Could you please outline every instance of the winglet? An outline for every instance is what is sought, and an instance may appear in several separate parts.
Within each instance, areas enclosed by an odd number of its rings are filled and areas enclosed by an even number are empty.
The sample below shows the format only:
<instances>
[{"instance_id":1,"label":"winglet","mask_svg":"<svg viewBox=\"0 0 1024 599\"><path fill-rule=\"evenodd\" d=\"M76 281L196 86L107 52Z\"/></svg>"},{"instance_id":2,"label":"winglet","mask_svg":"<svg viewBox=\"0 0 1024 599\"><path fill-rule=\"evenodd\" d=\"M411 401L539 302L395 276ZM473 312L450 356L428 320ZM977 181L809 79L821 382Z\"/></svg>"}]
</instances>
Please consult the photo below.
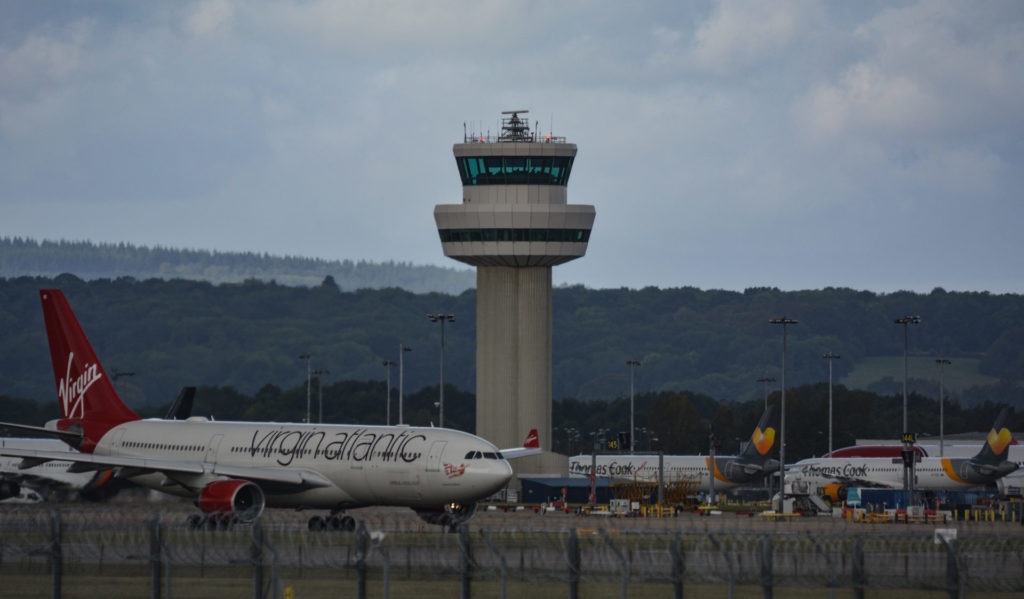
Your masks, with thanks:
<instances>
[{"instance_id":1,"label":"winglet","mask_svg":"<svg viewBox=\"0 0 1024 599\"><path fill-rule=\"evenodd\" d=\"M750 437L750 442L746 445L741 453L741 457L747 461L758 462L763 462L769 459L769 454L775 444L776 432L774 428L775 410L775 405L770 405L765 409L757 426Z\"/></svg>"},{"instance_id":2,"label":"winglet","mask_svg":"<svg viewBox=\"0 0 1024 599\"><path fill-rule=\"evenodd\" d=\"M1000 412L988 435L985 443L978 454L971 459L975 462L992 465L1001 463L1007 460L1008 450L1012 437L1010 430L1006 427L1006 423L1009 418L1009 409L1004 407Z\"/></svg>"},{"instance_id":3,"label":"winglet","mask_svg":"<svg viewBox=\"0 0 1024 599\"><path fill-rule=\"evenodd\" d=\"M543 453L539 441L539 437L537 429L531 429L527 435L523 446L519 447L500 450L501 455L507 459L514 459Z\"/></svg>"}]
</instances>

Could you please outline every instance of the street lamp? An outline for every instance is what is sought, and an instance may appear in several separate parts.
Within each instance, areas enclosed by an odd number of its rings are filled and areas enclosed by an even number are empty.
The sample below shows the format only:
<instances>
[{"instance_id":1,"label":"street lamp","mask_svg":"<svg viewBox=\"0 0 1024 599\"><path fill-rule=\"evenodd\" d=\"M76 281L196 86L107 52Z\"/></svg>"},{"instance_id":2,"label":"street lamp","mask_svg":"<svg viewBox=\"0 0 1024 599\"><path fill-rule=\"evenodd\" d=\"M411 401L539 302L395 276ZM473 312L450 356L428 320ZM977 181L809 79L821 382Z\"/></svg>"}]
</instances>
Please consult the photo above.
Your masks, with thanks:
<instances>
[{"instance_id":1,"label":"street lamp","mask_svg":"<svg viewBox=\"0 0 1024 599\"><path fill-rule=\"evenodd\" d=\"M311 399L311 376L310 361L312 354L308 352L298 356L298 358L306 360L307 366L307 406L305 423L310 423Z\"/></svg>"},{"instance_id":2,"label":"street lamp","mask_svg":"<svg viewBox=\"0 0 1024 599\"><path fill-rule=\"evenodd\" d=\"M942 358L934 360L939 365L940 381L939 405L940 409L940 458L944 456L944 421L943 376L943 366L951 364L951 361L947 359Z\"/></svg>"},{"instance_id":3,"label":"street lamp","mask_svg":"<svg viewBox=\"0 0 1024 599\"><path fill-rule=\"evenodd\" d=\"M763 377L755 380L757 381L755 382L764 383L764 409L767 410L768 392L768 383L776 382L776 379L772 377Z\"/></svg>"},{"instance_id":4,"label":"street lamp","mask_svg":"<svg viewBox=\"0 0 1024 599\"><path fill-rule=\"evenodd\" d=\"M444 428L444 365L445 343L445 322L455 322L454 314L428 314L427 317L431 322L440 323L441 327L440 364L439 414L439 427Z\"/></svg>"},{"instance_id":5,"label":"street lamp","mask_svg":"<svg viewBox=\"0 0 1024 599\"><path fill-rule=\"evenodd\" d=\"M112 373L111 377L113 382L122 377L128 377L135 376L136 372L126 371L122 371L115 367L112 369Z\"/></svg>"},{"instance_id":6,"label":"street lamp","mask_svg":"<svg viewBox=\"0 0 1024 599\"><path fill-rule=\"evenodd\" d=\"M126 371L122 371L115 367L112 369L111 380L116 386L116 382L119 378L124 377L130 377L135 376L136 372Z\"/></svg>"},{"instance_id":7,"label":"street lamp","mask_svg":"<svg viewBox=\"0 0 1024 599\"><path fill-rule=\"evenodd\" d=\"M630 425L629 436L630 454L635 454L634 449L635 445L634 436L635 429L634 424L634 382L635 368L641 365L640 361L632 360L627 360L626 363L630 370Z\"/></svg>"},{"instance_id":8,"label":"street lamp","mask_svg":"<svg viewBox=\"0 0 1024 599\"><path fill-rule=\"evenodd\" d=\"M902 432L909 432L908 423L907 394L908 366L908 324L919 324L921 321L919 316L906 316L901 318L895 319L894 323L903 325L904 333L904 371L903 394L903 409Z\"/></svg>"},{"instance_id":9,"label":"street lamp","mask_svg":"<svg viewBox=\"0 0 1024 599\"><path fill-rule=\"evenodd\" d=\"M764 410L767 411L767 403L769 394L768 391L768 383L773 383L777 381L774 377L762 377L756 380L756 382L763 383L764 391ZM765 482L769 492L769 497L771 494L771 475L765 477Z\"/></svg>"},{"instance_id":10,"label":"street lamp","mask_svg":"<svg viewBox=\"0 0 1024 599\"><path fill-rule=\"evenodd\" d=\"M914 450L909 436L908 417L908 398L907 394L908 378L908 324L919 324L921 321L919 316L906 316L894 320L894 324L902 324L904 331L904 364L903 397L903 413L901 437L904 445L904 491L912 491L913 485L913 475L915 458L913 454ZM910 451L909 460L905 455Z\"/></svg>"},{"instance_id":11,"label":"street lamp","mask_svg":"<svg viewBox=\"0 0 1024 599\"><path fill-rule=\"evenodd\" d=\"M412 351L411 348L403 344L399 344L399 403L398 424L401 425L404 423L403 418L404 382L404 353Z\"/></svg>"},{"instance_id":12,"label":"street lamp","mask_svg":"<svg viewBox=\"0 0 1024 599\"><path fill-rule=\"evenodd\" d=\"M390 394L391 385L390 381L391 377L391 367L396 365L395 361L386 360L381 363L386 369L386 425L390 426L390 403L391 399Z\"/></svg>"},{"instance_id":13,"label":"street lamp","mask_svg":"<svg viewBox=\"0 0 1024 599\"><path fill-rule=\"evenodd\" d=\"M318 423L323 423L323 413L322 390L322 380L321 375L330 374L330 371L326 369L317 369L312 371L312 374L318 376L318 400L319 408Z\"/></svg>"},{"instance_id":14,"label":"street lamp","mask_svg":"<svg viewBox=\"0 0 1024 599\"><path fill-rule=\"evenodd\" d=\"M786 513L785 490L785 457L786 429L785 425L786 421L786 357L787 335L787 326L793 324L798 324L797 320L788 318L784 316L770 320L770 324L781 324L783 329L782 375L781 386L781 410L780 433L780 466L779 470L780 478L780 487L781 509L782 513Z\"/></svg>"},{"instance_id":15,"label":"street lamp","mask_svg":"<svg viewBox=\"0 0 1024 599\"><path fill-rule=\"evenodd\" d=\"M565 429L566 434L567 448L567 455L573 455L572 450L573 445L573 441L579 439L579 432L575 427L570 427Z\"/></svg>"},{"instance_id":16,"label":"street lamp","mask_svg":"<svg viewBox=\"0 0 1024 599\"><path fill-rule=\"evenodd\" d=\"M823 358L828 360L829 366L829 390L828 429L828 457L831 458L833 449L833 430L832 426L833 420L833 391L832 387L833 377L833 360L840 359L841 356L832 352L823 354Z\"/></svg>"}]
</instances>

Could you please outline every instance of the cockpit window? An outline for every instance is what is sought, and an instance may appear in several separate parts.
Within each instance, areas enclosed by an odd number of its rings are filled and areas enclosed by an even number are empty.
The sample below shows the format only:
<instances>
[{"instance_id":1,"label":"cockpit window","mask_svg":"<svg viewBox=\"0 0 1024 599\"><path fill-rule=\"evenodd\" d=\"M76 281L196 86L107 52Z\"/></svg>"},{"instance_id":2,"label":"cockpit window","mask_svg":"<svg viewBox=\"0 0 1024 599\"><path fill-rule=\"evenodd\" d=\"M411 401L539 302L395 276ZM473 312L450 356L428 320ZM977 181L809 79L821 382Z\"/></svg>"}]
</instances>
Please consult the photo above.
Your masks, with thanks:
<instances>
[{"instance_id":1,"label":"cockpit window","mask_svg":"<svg viewBox=\"0 0 1024 599\"><path fill-rule=\"evenodd\" d=\"M465 459L469 460L476 459L480 459L487 454L483 454L479 451L471 451L466 454Z\"/></svg>"},{"instance_id":2,"label":"cockpit window","mask_svg":"<svg viewBox=\"0 0 1024 599\"><path fill-rule=\"evenodd\" d=\"M495 452L484 452L482 456L486 459L501 459L499 453Z\"/></svg>"}]
</instances>

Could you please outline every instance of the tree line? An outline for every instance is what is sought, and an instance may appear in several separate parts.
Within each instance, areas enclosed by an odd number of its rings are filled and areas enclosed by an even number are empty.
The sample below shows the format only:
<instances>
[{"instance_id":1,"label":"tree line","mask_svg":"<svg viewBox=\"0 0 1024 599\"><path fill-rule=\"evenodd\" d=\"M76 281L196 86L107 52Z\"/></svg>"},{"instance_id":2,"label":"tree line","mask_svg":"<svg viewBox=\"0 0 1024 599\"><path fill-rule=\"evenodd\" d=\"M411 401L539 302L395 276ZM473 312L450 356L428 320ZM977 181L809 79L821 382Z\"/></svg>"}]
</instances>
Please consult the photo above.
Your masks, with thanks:
<instances>
[{"instance_id":1,"label":"tree line","mask_svg":"<svg viewBox=\"0 0 1024 599\"><path fill-rule=\"evenodd\" d=\"M224 252L139 246L125 243L94 243L86 241L41 241L18 237L0 237L0 276L18 276L27 275L53 277L66 272L72 272L84 279L131 277L138 279L185 279L207 281L215 284L243 282L248 279L273 280L282 285L314 286L330 275L341 290L398 287L417 293L438 292L459 293L475 285L475 272L467 268L450 268L390 261L380 263L346 260L327 260L294 256L276 256L252 252Z\"/></svg>"},{"instance_id":2,"label":"tree line","mask_svg":"<svg viewBox=\"0 0 1024 599\"><path fill-rule=\"evenodd\" d=\"M840 384L869 369L879 355L892 360L858 388L884 394L900 393L902 386L903 329L892 320L907 314L921 315L922 323L909 327L910 391L936 399L940 386L934 357L951 358L955 366L973 369L973 382L956 384L947 377L945 393L955 402L971 405L987 401L1021 405L1024 356L1024 296L955 292L877 294L846 289L788 292L762 287L739 292L688 288L595 290L577 286L553 290L553 398L588 402L620 397L630 389L628 360L636 360L637 393L690 391L722 401L752 401L781 385L781 329L768 321L783 314L800 320L788 328L786 381L790 388L824 382L829 374L822 353L838 352L843 358L834 362L834 382ZM158 405L172 399L182 386L226 386L251 395L268 383L288 387L305 381L307 363L298 356L311 352L310 368L327 370L325 382L386 380L385 361L402 362L402 381L397 367L391 367L394 385L417 390L440 381L440 328L426 317L433 312L456 315L446 327L444 380L461 389L475 389L476 295L473 289L457 295L411 292L396 288L342 291L330 276L311 288L254 280L216 285L205 281L120 278L87 281L66 273L55 277L0 278L0 393L43 401L53 397L53 379L39 299L39 288L62 288L109 373L119 373L118 386L131 407ZM756 381L760 378L776 378L768 390ZM414 349L399 355L399 344Z\"/></svg>"}]
</instances>

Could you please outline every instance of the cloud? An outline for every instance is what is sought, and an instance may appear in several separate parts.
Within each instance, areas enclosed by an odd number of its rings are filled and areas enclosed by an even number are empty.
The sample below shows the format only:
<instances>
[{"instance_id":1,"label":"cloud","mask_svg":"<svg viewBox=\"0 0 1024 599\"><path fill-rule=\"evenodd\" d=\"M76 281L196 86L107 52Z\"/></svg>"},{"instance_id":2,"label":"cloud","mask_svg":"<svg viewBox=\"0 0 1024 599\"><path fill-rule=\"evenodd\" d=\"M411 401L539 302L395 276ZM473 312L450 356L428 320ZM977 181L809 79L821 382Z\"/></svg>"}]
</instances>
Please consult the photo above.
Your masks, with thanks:
<instances>
[{"instance_id":1,"label":"cloud","mask_svg":"<svg viewBox=\"0 0 1024 599\"><path fill-rule=\"evenodd\" d=\"M708 71L721 75L738 68L742 69L769 62L781 51L793 44L802 28L802 23L809 8L805 2L744 2L737 0L724 0L718 3L713 16L698 27L694 35L693 57L697 66Z\"/></svg>"},{"instance_id":2,"label":"cloud","mask_svg":"<svg viewBox=\"0 0 1024 599\"><path fill-rule=\"evenodd\" d=\"M863 56L847 65L836 78L819 82L797 104L806 134L813 140L839 139L848 136L864 136L897 143L954 142L963 135L984 136L1011 123L1018 126L1024 121L1013 107L1024 103L1024 38L1020 10L1015 20L983 11L964 11L959 3L926 2L882 11L853 31L862 48Z\"/></svg>"},{"instance_id":3,"label":"cloud","mask_svg":"<svg viewBox=\"0 0 1024 599\"><path fill-rule=\"evenodd\" d=\"M234 6L227 0L205 0L194 5L185 20L185 29L191 34L198 37L209 37L227 31L231 26L234 19Z\"/></svg>"},{"instance_id":4,"label":"cloud","mask_svg":"<svg viewBox=\"0 0 1024 599\"><path fill-rule=\"evenodd\" d=\"M54 34L39 32L30 34L23 40L0 40L0 97L8 100L25 101L33 99L33 92L38 91L41 87L60 83L78 70L83 60L83 46L90 40L92 28L88 20L81 20Z\"/></svg>"},{"instance_id":5,"label":"cloud","mask_svg":"<svg viewBox=\"0 0 1024 599\"><path fill-rule=\"evenodd\" d=\"M529 108L531 121L579 145L568 201L597 205L596 231L587 257L555 270L556 281L570 275L591 286L678 284L742 288L751 284L809 287L845 282L873 289L902 279L886 257L907 234L883 214L928 215L928 235L907 244L927 248L932 238L956 238L962 243L945 251L948 265L972 260L1011 269L1013 223L1024 218L1018 201L1024 141L1024 6L1016 2L826 3L656 2L635 4L576 2L368 2L207 0L188 3L66 3L56 12L18 3L0 25L0 233L377 260L409 260L445 264L430 217L433 204L459 202L459 181L450 151L466 127L494 131L500 110ZM807 248L850 247L843 256ZM843 261L842 282L831 265Z\"/></svg>"}]
</instances>

